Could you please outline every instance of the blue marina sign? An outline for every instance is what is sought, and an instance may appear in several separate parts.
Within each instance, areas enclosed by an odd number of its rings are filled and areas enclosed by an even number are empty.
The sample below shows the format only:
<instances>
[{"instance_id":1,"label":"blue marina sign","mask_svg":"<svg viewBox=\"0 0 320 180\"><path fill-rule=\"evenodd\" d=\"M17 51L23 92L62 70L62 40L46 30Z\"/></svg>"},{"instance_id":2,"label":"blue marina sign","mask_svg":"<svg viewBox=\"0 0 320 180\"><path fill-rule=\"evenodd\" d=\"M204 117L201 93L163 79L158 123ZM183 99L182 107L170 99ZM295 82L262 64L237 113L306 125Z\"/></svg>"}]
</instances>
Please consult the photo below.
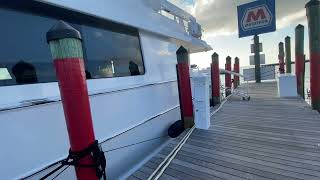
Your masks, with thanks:
<instances>
[{"instance_id":1,"label":"blue marina sign","mask_svg":"<svg viewBox=\"0 0 320 180\"><path fill-rule=\"evenodd\" d=\"M264 33L272 32L276 31L275 0L258 0L253 2L238 6L237 9L238 13L238 17L239 37L243 37L261 34Z\"/></svg>"}]
</instances>

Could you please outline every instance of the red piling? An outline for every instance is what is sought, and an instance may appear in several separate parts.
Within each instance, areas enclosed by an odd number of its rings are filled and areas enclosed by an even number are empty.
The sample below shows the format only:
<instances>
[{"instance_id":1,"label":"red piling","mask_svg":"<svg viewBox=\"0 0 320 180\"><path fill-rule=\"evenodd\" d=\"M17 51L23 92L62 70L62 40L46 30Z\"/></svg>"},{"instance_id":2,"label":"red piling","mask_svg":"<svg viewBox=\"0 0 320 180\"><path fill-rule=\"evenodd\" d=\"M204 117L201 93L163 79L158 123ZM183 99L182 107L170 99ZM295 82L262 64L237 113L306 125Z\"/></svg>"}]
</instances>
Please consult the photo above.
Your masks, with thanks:
<instances>
[{"instance_id":1,"label":"red piling","mask_svg":"<svg viewBox=\"0 0 320 180\"><path fill-rule=\"evenodd\" d=\"M214 106L220 103L220 78L219 61L219 55L216 53L215 52L212 56L211 73L211 82L212 98L213 106Z\"/></svg>"},{"instance_id":2,"label":"red piling","mask_svg":"<svg viewBox=\"0 0 320 180\"><path fill-rule=\"evenodd\" d=\"M291 39L288 35L285 39L285 57L286 69L286 73L291 74L292 71L290 70L292 69L291 66L292 62L291 61Z\"/></svg>"},{"instance_id":3,"label":"red piling","mask_svg":"<svg viewBox=\"0 0 320 180\"><path fill-rule=\"evenodd\" d=\"M318 110L320 113L320 17L320 10L319 12L320 6L320 2L317 0L310 0L306 5L307 16L308 20L309 34L310 58L310 69L311 101L313 109Z\"/></svg>"},{"instance_id":4,"label":"red piling","mask_svg":"<svg viewBox=\"0 0 320 180\"><path fill-rule=\"evenodd\" d=\"M295 32L295 57L296 55L295 62L295 68L297 84L297 91L300 96L304 98L305 97L304 92L304 87L305 69L305 65L304 46L304 26L300 24L296 27Z\"/></svg>"},{"instance_id":5,"label":"red piling","mask_svg":"<svg viewBox=\"0 0 320 180\"><path fill-rule=\"evenodd\" d=\"M192 96L190 78L189 57L188 51L183 47L181 46L176 53L177 57L177 63L178 61L177 68L178 84L179 88L181 115L184 122L184 127L187 128L191 128L194 124L194 116L193 111Z\"/></svg>"},{"instance_id":6,"label":"red piling","mask_svg":"<svg viewBox=\"0 0 320 180\"><path fill-rule=\"evenodd\" d=\"M234 72L239 74L240 72L239 58L237 57L235 58L234 67ZM237 88L240 84L240 77L235 75L234 76L234 88Z\"/></svg>"},{"instance_id":7,"label":"red piling","mask_svg":"<svg viewBox=\"0 0 320 180\"><path fill-rule=\"evenodd\" d=\"M279 45L279 56L278 54L279 62L279 70L280 74L284 74L285 73L285 69L284 56L284 46L283 42L280 42Z\"/></svg>"},{"instance_id":8,"label":"red piling","mask_svg":"<svg viewBox=\"0 0 320 180\"><path fill-rule=\"evenodd\" d=\"M229 96L231 93L232 83L231 78L231 74L227 73L225 75L225 80L226 96ZM230 71L231 71L231 58L229 55L226 59L225 70Z\"/></svg>"},{"instance_id":9,"label":"red piling","mask_svg":"<svg viewBox=\"0 0 320 180\"><path fill-rule=\"evenodd\" d=\"M51 29L47 34L47 40L49 43L53 58L60 90L61 97L64 111L69 138L72 152L80 152L94 144L95 140L88 93L83 58L81 37L80 33L69 25L61 21ZM95 168L75 167L77 180L98 180ZM95 164L92 156L88 155L78 161L81 164Z\"/></svg>"}]
</instances>

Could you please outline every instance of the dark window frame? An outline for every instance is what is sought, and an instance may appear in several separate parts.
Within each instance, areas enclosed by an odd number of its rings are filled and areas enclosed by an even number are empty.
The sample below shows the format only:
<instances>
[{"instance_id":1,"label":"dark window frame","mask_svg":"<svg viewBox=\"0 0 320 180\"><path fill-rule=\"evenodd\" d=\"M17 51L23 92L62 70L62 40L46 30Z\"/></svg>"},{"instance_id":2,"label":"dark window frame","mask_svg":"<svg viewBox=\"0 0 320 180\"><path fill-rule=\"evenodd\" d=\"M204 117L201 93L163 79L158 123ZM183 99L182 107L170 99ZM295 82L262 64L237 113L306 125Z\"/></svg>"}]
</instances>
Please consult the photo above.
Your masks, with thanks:
<instances>
[{"instance_id":1,"label":"dark window frame","mask_svg":"<svg viewBox=\"0 0 320 180\"><path fill-rule=\"evenodd\" d=\"M140 75L123 76L107 77L102 77L86 79L89 80L104 79L125 77L142 76L146 74L146 70L143 53L140 34L138 29L133 27L115 22L98 17L91 15L60 7L48 4L42 2L38 2L31 0L26 0L22 1L18 0L12 0L1 3L0 9L6 9L24 13L53 19L57 21L61 19L69 23L78 25L82 26L83 25L92 27L104 30L136 36L138 38L139 46L139 51L141 55L142 71ZM57 79L53 81L32 83L26 84L20 84L0 85L0 87L13 86L19 86L40 84L49 83L57 83ZM87 60L85 42L83 42L83 58L85 65L87 71L88 58Z\"/></svg>"}]
</instances>

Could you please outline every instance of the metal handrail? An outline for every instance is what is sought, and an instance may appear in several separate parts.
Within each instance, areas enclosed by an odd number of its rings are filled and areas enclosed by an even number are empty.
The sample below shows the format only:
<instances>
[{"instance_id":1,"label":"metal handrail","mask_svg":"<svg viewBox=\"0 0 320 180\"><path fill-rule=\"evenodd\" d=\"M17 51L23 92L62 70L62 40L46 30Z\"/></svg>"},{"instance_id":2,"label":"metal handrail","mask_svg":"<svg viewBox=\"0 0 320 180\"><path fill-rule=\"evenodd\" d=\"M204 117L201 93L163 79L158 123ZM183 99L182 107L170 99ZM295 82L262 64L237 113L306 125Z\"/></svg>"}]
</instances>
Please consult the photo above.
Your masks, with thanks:
<instances>
[{"instance_id":1,"label":"metal handrail","mask_svg":"<svg viewBox=\"0 0 320 180\"><path fill-rule=\"evenodd\" d=\"M222 86L223 90L227 91L229 90L231 94L238 95L236 96L242 97L243 100L250 100L249 91L249 82L247 81L245 81L246 91L245 91L239 89L235 89L234 87L227 87L227 88ZM235 72L222 69L220 69L220 72L227 74L231 74L235 76L238 76L243 78L244 77L243 75L239 73L235 73ZM220 88L221 90L221 85Z\"/></svg>"},{"instance_id":2,"label":"metal handrail","mask_svg":"<svg viewBox=\"0 0 320 180\"><path fill-rule=\"evenodd\" d=\"M189 13L178 7L170 2L169 2L166 0L150 0L150 2L152 5L153 9L161 14L163 11L172 15L173 16L173 20L182 26L185 30L188 33L192 36L196 38L201 39L203 29L199 23L197 23L196 18ZM186 28L185 23L186 22L188 26ZM178 23L177 21L178 19Z\"/></svg>"}]
</instances>

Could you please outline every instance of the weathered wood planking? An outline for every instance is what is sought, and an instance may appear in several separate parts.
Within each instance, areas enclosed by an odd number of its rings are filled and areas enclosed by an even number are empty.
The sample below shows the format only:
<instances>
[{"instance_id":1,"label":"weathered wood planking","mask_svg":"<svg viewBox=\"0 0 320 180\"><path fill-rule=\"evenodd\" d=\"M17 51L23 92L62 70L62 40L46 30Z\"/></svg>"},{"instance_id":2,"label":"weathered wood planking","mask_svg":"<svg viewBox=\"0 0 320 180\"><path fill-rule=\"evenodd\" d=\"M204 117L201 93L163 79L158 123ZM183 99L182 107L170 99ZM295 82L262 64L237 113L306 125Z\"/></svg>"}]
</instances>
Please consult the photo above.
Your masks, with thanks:
<instances>
[{"instance_id":1,"label":"weathered wood planking","mask_svg":"<svg viewBox=\"0 0 320 180\"><path fill-rule=\"evenodd\" d=\"M166 170L160 179L176 180L179 179L228 179L252 179L256 180L277 179L291 179L316 180L320 179L320 116L318 112L312 110L309 105L299 98L281 99L277 97L276 82L266 82L259 84L250 84L249 90L251 97L251 101L241 101L240 98L232 97L217 114L211 117L212 125L208 131L198 129L193 132L189 139ZM140 170L133 174L132 179L146 179L170 152L180 140L173 140L173 141L157 155L144 165Z\"/></svg>"}]
</instances>

